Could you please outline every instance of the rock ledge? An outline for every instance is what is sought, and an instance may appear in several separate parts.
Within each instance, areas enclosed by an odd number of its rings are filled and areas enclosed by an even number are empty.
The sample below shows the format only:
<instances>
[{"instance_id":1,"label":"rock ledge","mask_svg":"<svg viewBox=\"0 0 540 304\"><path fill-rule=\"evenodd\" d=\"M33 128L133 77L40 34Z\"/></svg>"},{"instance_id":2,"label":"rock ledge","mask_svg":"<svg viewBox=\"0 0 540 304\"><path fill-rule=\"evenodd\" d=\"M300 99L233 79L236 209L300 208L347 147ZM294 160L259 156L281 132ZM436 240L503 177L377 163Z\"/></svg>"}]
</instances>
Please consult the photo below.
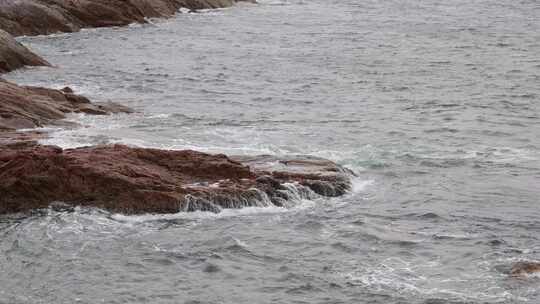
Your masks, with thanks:
<instances>
[{"instance_id":1,"label":"rock ledge","mask_svg":"<svg viewBox=\"0 0 540 304\"><path fill-rule=\"evenodd\" d=\"M9 72L24 66L49 66L49 63L40 57L36 55L14 39L13 37L0 29L0 73L4 73Z\"/></svg>"},{"instance_id":2,"label":"rock ledge","mask_svg":"<svg viewBox=\"0 0 540 304\"><path fill-rule=\"evenodd\" d=\"M222 154L214 155L189 150L173 151L129 147L124 145L100 146L63 150L59 147L28 144L24 145L8 145L0 150L0 208L0 214L20 212L46 207L55 202L61 202L73 206L90 206L127 214L156 213L172 213L197 210L218 212L223 208L239 208L251 206L283 206L296 199L343 195L349 188L351 172L327 160L309 157L298 157L283 159L267 156L230 158ZM274 166L266 162L270 158L274 160Z\"/></svg>"}]
</instances>

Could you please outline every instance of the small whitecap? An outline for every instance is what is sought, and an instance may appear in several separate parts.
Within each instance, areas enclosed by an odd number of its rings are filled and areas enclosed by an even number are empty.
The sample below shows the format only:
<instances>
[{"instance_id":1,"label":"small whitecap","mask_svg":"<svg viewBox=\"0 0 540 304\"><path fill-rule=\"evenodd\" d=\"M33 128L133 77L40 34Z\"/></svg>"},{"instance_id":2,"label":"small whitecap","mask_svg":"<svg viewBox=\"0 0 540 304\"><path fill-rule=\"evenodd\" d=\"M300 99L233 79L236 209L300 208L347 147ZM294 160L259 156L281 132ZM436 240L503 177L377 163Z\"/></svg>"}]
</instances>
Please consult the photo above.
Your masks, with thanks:
<instances>
[{"instance_id":1,"label":"small whitecap","mask_svg":"<svg viewBox=\"0 0 540 304\"><path fill-rule=\"evenodd\" d=\"M357 193L365 191L366 188L374 184L375 181L373 180L364 180L359 178L355 178L351 180L352 186L352 191L353 193Z\"/></svg>"}]
</instances>

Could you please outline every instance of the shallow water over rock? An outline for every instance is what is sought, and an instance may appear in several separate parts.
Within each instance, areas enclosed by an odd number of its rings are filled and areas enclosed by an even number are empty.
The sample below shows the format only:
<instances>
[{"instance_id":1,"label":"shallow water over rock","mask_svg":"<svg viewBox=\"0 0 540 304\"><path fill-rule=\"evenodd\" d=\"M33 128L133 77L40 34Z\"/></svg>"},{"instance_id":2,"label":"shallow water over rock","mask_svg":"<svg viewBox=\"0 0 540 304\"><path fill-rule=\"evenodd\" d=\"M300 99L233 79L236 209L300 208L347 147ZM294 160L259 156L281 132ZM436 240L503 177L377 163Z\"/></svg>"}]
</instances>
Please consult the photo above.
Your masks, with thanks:
<instances>
[{"instance_id":1,"label":"shallow water over rock","mask_svg":"<svg viewBox=\"0 0 540 304\"><path fill-rule=\"evenodd\" d=\"M70 116L84 127L76 129L52 129L52 137L43 142L68 148L91 144L124 143L156 148L191 149L234 155L277 155L305 154L327 158L358 171L351 193L342 198L297 198L287 207L254 207L217 213L197 212L166 215L123 216L92 209L76 209L70 212L47 210L27 215L0 218L0 303L254 303L327 303L534 303L540 300L538 277L514 278L509 275L515 261L540 261L540 209L538 205L540 177L540 9L536 1L383 1L261 0L259 5L242 4L229 9L190 14L130 27L84 30L79 33L19 39L58 68L33 68L8 74L5 78L23 84L62 88L66 85L96 101L115 100L138 110L138 114L102 117Z\"/></svg>"}]
</instances>

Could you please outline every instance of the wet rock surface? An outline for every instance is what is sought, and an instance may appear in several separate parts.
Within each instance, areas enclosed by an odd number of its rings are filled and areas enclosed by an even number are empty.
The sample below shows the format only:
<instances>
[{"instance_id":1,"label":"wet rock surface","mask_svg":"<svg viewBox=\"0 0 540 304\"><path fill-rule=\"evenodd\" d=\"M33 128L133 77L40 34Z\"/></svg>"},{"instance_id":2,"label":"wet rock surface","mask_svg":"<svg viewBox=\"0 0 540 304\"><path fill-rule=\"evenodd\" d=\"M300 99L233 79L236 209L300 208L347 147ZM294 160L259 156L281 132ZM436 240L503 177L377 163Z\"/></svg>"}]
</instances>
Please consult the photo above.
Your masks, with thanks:
<instances>
[{"instance_id":1,"label":"wet rock surface","mask_svg":"<svg viewBox=\"0 0 540 304\"><path fill-rule=\"evenodd\" d=\"M120 0L2 0L0 4L0 28L16 36L23 35L32 35L49 34L59 32L75 32L82 28L93 27L123 26L136 22L141 23L145 22L145 18L160 17L169 17L177 12L181 8L186 8L191 10L227 7L243 0L132 0L128 1Z\"/></svg>"},{"instance_id":2,"label":"wet rock surface","mask_svg":"<svg viewBox=\"0 0 540 304\"><path fill-rule=\"evenodd\" d=\"M293 197L312 198L317 194L331 196L342 194L350 188L349 171L328 161L307 157L281 160L267 156L247 158L243 157L231 158L221 154L213 155L189 150L174 151L128 147L123 145L89 147L63 150L58 147L27 144L4 146L0 151L0 208L0 214L20 212L46 207L51 203L60 202L70 205L92 206L127 214L156 213L171 213L197 210L218 212L223 208L240 208L250 206L282 206ZM271 166L266 161L270 158L277 163ZM324 184L324 191L318 186L318 182Z\"/></svg>"},{"instance_id":3,"label":"wet rock surface","mask_svg":"<svg viewBox=\"0 0 540 304\"><path fill-rule=\"evenodd\" d=\"M6 73L25 66L49 66L49 63L45 60L32 52L14 39L10 34L0 29L0 73Z\"/></svg>"},{"instance_id":4,"label":"wet rock surface","mask_svg":"<svg viewBox=\"0 0 540 304\"><path fill-rule=\"evenodd\" d=\"M528 275L536 274L540 274L540 264L539 262L535 262L521 261L522 262L518 262L513 265L510 271L510 275L514 277L524 277Z\"/></svg>"},{"instance_id":5,"label":"wet rock surface","mask_svg":"<svg viewBox=\"0 0 540 304\"><path fill-rule=\"evenodd\" d=\"M0 80L0 124L0 130L11 130L40 127L56 123L68 113L84 113L96 115L104 115L110 113L127 113L132 112L129 108L111 102L105 103L92 103L86 98L80 95L74 94L70 88L65 88L61 90L50 89L38 87L20 86L9 82Z\"/></svg>"},{"instance_id":6,"label":"wet rock surface","mask_svg":"<svg viewBox=\"0 0 540 304\"><path fill-rule=\"evenodd\" d=\"M352 171L325 159L311 156L290 156L280 157L269 155L263 155L259 156L232 156L231 158L234 160L250 166L253 170L263 175L260 178L260 182L272 185L275 185L275 180L293 180L322 196L333 197L340 196L346 193L350 187L350 177L355 175Z\"/></svg>"}]
</instances>

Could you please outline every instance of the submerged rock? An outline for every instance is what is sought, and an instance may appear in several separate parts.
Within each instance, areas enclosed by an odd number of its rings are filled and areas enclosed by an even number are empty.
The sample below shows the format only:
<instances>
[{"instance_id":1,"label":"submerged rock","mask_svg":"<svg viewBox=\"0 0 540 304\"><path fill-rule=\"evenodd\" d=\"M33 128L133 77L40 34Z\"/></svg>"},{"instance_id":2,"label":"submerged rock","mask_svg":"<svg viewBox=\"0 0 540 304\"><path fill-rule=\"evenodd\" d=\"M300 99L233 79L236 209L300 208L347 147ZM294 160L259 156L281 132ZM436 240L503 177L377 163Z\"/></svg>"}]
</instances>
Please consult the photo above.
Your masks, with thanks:
<instances>
[{"instance_id":1,"label":"submerged rock","mask_svg":"<svg viewBox=\"0 0 540 304\"><path fill-rule=\"evenodd\" d=\"M249 206L281 206L290 200L315 196L314 191L322 195L334 196L342 194L350 188L349 171L329 161L306 157L299 157L283 160L268 156L248 158L244 157L230 158L222 154L214 155L189 150L174 151L128 147L123 145L89 147L63 150L57 147L37 145L7 146L0 150L0 214L20 212L46 207L51 203L60 201L70 205L91 206L128 214L153 213L171 213L200 210L218 212L223 208L239 208ZM265 162L271 158L277 166L270 166ZM317 181L324 184L323 192L318 185Z\"/></svg>"},{"instance_id":2,"label":"submerged rock","mask_svg":"<svg viewBox=\"0 0 540 304\"><path fill-rule=\"evenodd\" d=\"M37 55L33 53L28 49L18 42L10 35L4 31L0 30L0 73L4 73L9 72L24 66L49 66L49 63Z\"/></svg>"},{"instance_id":3,"label":"submerged rock","mask_svg":"<svg viewBox=\"0 0 540 304\"><path fill-rule=\"evenodd\" d=\"M3 0L0 3L0 28L14 35L32 35L49 34L59 32L75 32L82 28L95 27L122 26L136 22L141 23L146 22L144 18L161 17L168 17L173 15L181 8L186 8L192 10L218 8L232 6L235 2L244 1L255 2L247 0L133 0L127 1L121 0Z\"/></svg>"},{"instance_id":4,"label":"submerged rock","mask_svg":"<svg viewBox=\"0 0 540 304\"><path fill-rule=\"evenodd\" d=\"M533 274L540 274L540 263L538 262L531 262L521 261L523 262L518 262L513 265L510 271L510 275L514 277L522 277Z\"/></svg>"},{"instance_id":5,"label":"submerged rock","mask_svg":"<svg viewBox=\"0 0 540 304\"><path fill-rule=\"evenodd\" d=\"M104 115L110 113L128 113L132 111L128 108L114 103L92 103L86 98L82 96L74 94L72 90L68 88L59 90L37 87L21 86L1 80L0 81L0 125L0 131L40 127L49 124L55 124L57 120L65 118L66 113L85 113L97 115Z\"/></svg>"}]
</instances>

